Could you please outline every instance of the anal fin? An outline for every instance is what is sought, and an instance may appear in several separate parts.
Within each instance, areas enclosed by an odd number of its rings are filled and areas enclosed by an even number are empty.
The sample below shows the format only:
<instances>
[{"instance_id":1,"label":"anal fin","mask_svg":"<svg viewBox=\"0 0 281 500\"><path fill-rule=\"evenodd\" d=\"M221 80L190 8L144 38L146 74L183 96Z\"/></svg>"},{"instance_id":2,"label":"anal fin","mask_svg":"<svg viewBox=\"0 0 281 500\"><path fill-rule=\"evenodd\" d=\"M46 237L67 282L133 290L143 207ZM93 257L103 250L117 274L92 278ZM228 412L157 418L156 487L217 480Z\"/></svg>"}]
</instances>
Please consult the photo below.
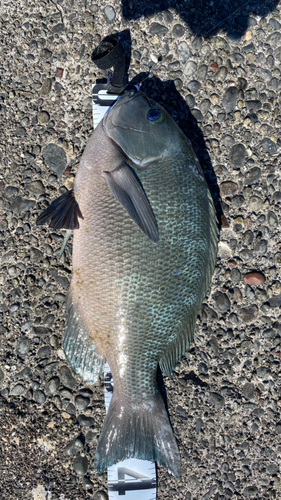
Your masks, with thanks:
<instances>
[{"instance_id":1,"label":"anal fin","mask_svg":"<svg viewBox=\"0 0 281 500\"><path fill-rule=\"evenodd\" d=\"M160 368L169 378L172 378L175 368L177 364L181 359L184 354L188 349L193 340L193 336L197 314L197 310L190 313L190 318L188 324L184 330L172 343L168 345L165 353L159 362Z\"/></svg>"},{"instance_id":2,"label":"anal fin","mask_svg":"<svg viewBox=\"0 0 281 500\"><path fill-rule=\"evenodd\" d=\"M72 300L71 294L69 291L66 304L67 312L66 329L63 341L63 348L68 362L74 371L82 377L87 383L91 384L95 383L103 372L103 368L104 358L97 353L94 342L83 328L74 304Z\"/></svg>"}]
</instances>

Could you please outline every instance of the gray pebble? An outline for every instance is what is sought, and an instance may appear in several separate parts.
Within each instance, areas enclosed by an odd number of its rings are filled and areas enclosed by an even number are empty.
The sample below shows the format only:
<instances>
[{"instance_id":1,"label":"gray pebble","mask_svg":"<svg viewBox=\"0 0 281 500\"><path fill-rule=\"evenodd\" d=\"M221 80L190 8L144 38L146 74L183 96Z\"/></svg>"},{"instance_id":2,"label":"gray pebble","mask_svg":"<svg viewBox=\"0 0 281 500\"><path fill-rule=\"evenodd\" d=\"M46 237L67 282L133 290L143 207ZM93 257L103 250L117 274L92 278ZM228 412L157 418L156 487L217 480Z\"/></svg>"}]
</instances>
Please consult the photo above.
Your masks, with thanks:
<instances>
[{"instance_id":1,"label":"gray pebble","mask_svg":"<svg viewBox=\"0 0 281 500\"><path fill-rule=\"evenodd\" d=\"M45 60L50 60L52 57L53 53L49 49L45 48L41 51L40 57L41 55L42 60L47 61Z\"/></svg>"},{"instance_id":2,"label":"gray pebble","mask_svg":"<svg viewBox=\"0 0 281 500\"><path fill-rule=\"evenodd\" d=\"M11 390L11 395L15 396L19 396L24 394L26 391L25 387L21 384L16 384Z\"/></svg>"},{"instance_id":3,"label":"gray pebble","mask_svg":"<svg viewBox=\"0 0 281 500\"><path fill-rule=\"evenodd\" d=\"M190 50L186 42L184 41L183 41L178 44L177 48L179 60L183 62L187 61L191 54Z\"/></svg>"},{"instance_id":4,"label":"gray pebble","mask_svg":"<svg viewBox=\"0 0 281 500\"><path fill-rule=\"evenodd\" d=\"M217 291L213 296L216 308L222 313L224 313L230 310L230 302L226 294L219 291Z\"/></svg>"},{"instance_id":5,"label":"gray pebble","mask_svg":"<svg viewBox=\"0 0 281 500\"><path fill-rule=\"evenodd\" d=\"M203 41L202 38L198 37L195 37L192 42L192 46L196 51L200 51L201 50Z\"/></svg>"},{"instance_id":6,"label":"gray pebble","mask_svg":"<svg viewBox=\"0 0 281 500\"><path fill-rule=\"evenodd\" d=\"M47 327L51 327L53 325L54 321L54 319L55 319L53 314L47 314L44 318L42 324Z\"/></svg>"},{"instance_id":7,"label":"gray pebble","mask_svg":"<svg viewBox=\"0 0 281 500\"><path fill-rule=\"evenodd\" d=\"M195 99L192 94L188 94L185 99L187 104L191 110L194 107L195 103Z\"/></svg>"},{"instance_id":8,"label":"gray pebble","mask_svg":"<svg viewBox=\"0 0 281 500\"><path fill-rule=\"evenodd\" d=\"M200 105L201 112L204 114L206 114L210 108L211 104L211 103L209 99L203 99L203 100Z\"/></svg>"},{"instance_id":9,"label":"gray pebble","mask_svg":"<svg viewBox=\"0 0 281 500\"><path fill-rule=\"evenodd\" d=\"M68 388L73 389L75 389L76 385L76 381L72 374L70 369L66 366L65 365L61 367L60 372L60 379L62 384Z\"/></svg>"},{"instance_id":10,"label":"gray pebble","mask_svg":"<svg viewBox=\"0 0 281 500\"><path fill-rule=\"evenodd\" d=\"M236 192L238 188L238 184L232 181L226 181L221 183L220 188L221 195L224 197L229 196L231 196L236 193Z\"/></svg>"},{"instance_id":11,"label":"gray pebble","mask_svg":"<svg viewBox=\"0 0 281 500\"><path fill-rule=\"evenodd\" d=\"M257 100L249 100L247 101L246 102L246 106L248 110L251 110L256 111L260 109L261 109L262 105L261 101Z\"/></svg>"},{"instance_id":12,"label":"gray pebble","mask_svg":"<svg viewBox=\"0 0 281 500\"><path fill-rule=\"evenodd\" d=\"M260 239L262 240L257 241L255 245L255 251L258 255L262 255L266 254L267 250L267 241L264 239Z\"/></svg>"},{"instance_id":13,"label":"gray pebble","mask_svg":"<svg viewBox=\"0 0 281 500\"><path fill-rule=\"evenodd\" d=\"M25 183L25 188L30 194L34 194L35 196L39 196L43 194L45 191L44 185L43 185L42 181L38 180L35 180L26 184Z\"/></svg>"},{"instance_id":14,"label":"gray pebble","mask_svg":"<svg viewBox=\"0 0 281 500\"><path fill-rule=\"evenodd\" d=\"M76 408L80 411L82 411L86 409L90 402L90 399L82 396L80 395L78 395L75 399L75 404Z\"/></svg>"},{"instance_id":15,"label":"gray pebble","mask_svg":"<svg viewBox=\"0 0 281 500\"><path fill-rule=\"evenodd\" d=\"M254 237L253 232L251 230L247 230L244 234L243 232L242 239L243 243L247 246L250 246L252 244Z\"/></svg>"},{"instance_id":16,"label":"gray pebble","mask_svg":"<svg viewBox=\"0 0 281 500\"><path fill-rule=\"evenodd\" d=\"M197 68L197 64L193 61L188 61L184 68L183 73L188 77L190 77L196 72Z\"/></svg>"},{"instance_id":17,"label":"gray pebble","mask_svg":"<svg viewBox=\"0 0 281 500\"><path fill-rule=\"evenodd\" d=\"M188 90L193 93L195 93L199 91L201 87L201 83L200 82L196 80L192 80L187 86Z\"/></svg>"},{"instance_id":18,"label":"gray pebble","mask_svg":"<svg viewBox=\"0 0 281 500\"><path fill-rule=\"evenodd\" d=\"M75 471L77 475L82 476L87 472L89 462L88 461L87 457L79 455L73 459L73 468Z\"/></svg>"},{"instance_id":19,"label":"gray pebble","mask_svg":"<svg viewBox=\"0 0 281 500\"><path fill-rule=\"evenodd\" d=\"M199 373L206 374L208 373L208 365L207 367L206 363L202 362L200 362L198 366Z\"/></svg>"},{"instance_id":20,"label":"gray pebble","mask_svg":"<svg viewBox=\"0 0 281 500\"><path fill-rule=\"evenodd\" d=\"M183 25L179 24L175 24L172 32L175 38L179 38L183 36L185 33L185 29Z\"/></svg>"},{"instance_id":21,"label":"gray pebble","mask_svg":"<svg viewBox=\"0 0 281 500\"><path fill-rule=\"evenodd\" d=\"M252 399L254 396L255 387L253 383L245 383L242 390L243 394L243 396L247 399Z\"/></svg>"},{"instance_id":22,"label":"gray pebble","mask_svg":"<svg viewBox=\"0 0 281 500\"><path fill-rule=\"evenodd\" d=\"M74 415L76 414L76 410L74 405L72 404L74 403L69 403L66 408L66 412L70 414L70 415Z\"/></svg>"},{"instance_id":23,"label":"gray pebble","mask_svg":"<svg viewBox=\"0 0 281 500\"><path fill-rule=\"evenodd\" d=\"M19 137L25 137L27 135L26 130L24 127L17 127L15 131L15 135Z\"/></svg>"},{"instance_id":24,"label":"gray pebble","mask_svg":"<svg viewBox=\"0 0 281 500\"><path fill-rule=\"evenodd\" d=\"M231 281L236 284L240 282L241 279L241 275L240 271L236 268L235 268L231 270Z\"/></svg>"},{"instance_id":25,"label":"gray pebble","mask_svg":"<svg viewBox=\"0 0 281 500\"><path fill-rule=\"evenodd\" d=\"M60 177L62 176L65 170L67 165L67 161L66 154L63 148L60 147L53 143L49 143L43 150L42 154L45 162L53 172L54 172Z\"/></svg>"},{"instance_id":26,"label":"gray pebble","mask_svg":"<svg viewBox=\"0 0 281 500\"><path fill-rule=\"evenodd\" d=\"M49 335L51 332L51 330L47 328L39 326L37 327L33 327L33 330L36 335Z\"/></svg>"},{"instance_id":27,"label":"gray pebble","mask_svg":"<svg viewBox=\"0 0 281 500\"><path fill-rule=\"evenodd\" d=\"M73 439L67 446L66 448L66 452L68 456L73 456L79 451L83 450L84 446L83 440L78 437L78 438Z\"/></svg>"},{"instance_id":28,"label":"gray pebble","mask_svg":"<svg viewBox=\"0 0 281 500\"><path fill-rule=\"evenodd\" d=\"M83 480L84 487L87 489L93 488L94 484L88 477L84 477Z\"/></svg>"},{"instance_id":29,"label":"gray pebble","mask_svg":"<svg viewBox=\"0 0 281 500\"><path fill-rule=\"evenodd\" d=\"M57 23L54 27L53 25L52 32L55 33L60 33L64 31L65 31L65 27L64 24L60 23L58 25Z\"/></svg>"},{"instance_id":30,"label":"gray pebble","mask_svg":"<svg viewBox=\"0 0 281 500\"><path fill-rule=\"evenodd\" d=\"M32 374L31 369L29 367L25 367L24 369L19 372L17 376L20 378L27 380L29 380L31 378Z\"/></svg>"},{"instance_id":31,"label":"gray pebble","mask_svg":"<svg viewBox=\"0 0 281 500\"><path fill-rule=\"evenodd\" d=\"M111 24L114 20L116 16L116 14L114 8L111 6L106 6L104 10L104 13L105 17L109 24Z\"/></svg>"},{"instance_id":32,"label":"gray pebble","mask_svg":"<svg viewBox=\"0 0 281 500\"><path fill-rule=\"evenodd\" d=\"M49 358L51 356L52 352L52 350L50 346L42 346L38 351L37 356L40 358Z\"/></svg>"},{"instance_id":33,"label":"gray pebble","mask_svg":"<svg viewBox=\"0 0 281 500\"><path fill-rule=\"evenodd\" d=\"M29 352L30 346L30 340L26 337L22 337L18 340L17 344L16 349L17 354L22 357L25 357L28 352Z\"/></svg>"},{"instance_id":34,"label":"gray pebble","mask_svg":"<svg viewBox=\"0 0 281 500\"><path fill-rule=\"evenodd\" d=\"M232 203L234 207L238 208L243 207L241 206L245 203L245 199L244 196L241 195L243 194L238 194L232 198Z\"/></svg>"},{"instance_id":35,"label":"gray pebble","mask_svg":"<svg viewBox=\"0 0 281 500\"><path fill-rule=\"evenodd\" d=\"M227 90L223 96L222 101L222 105L226 112L227 113L229 113L235 110L238 97L238 90L236 87L232 86L227 89Z\"/></svg>"},{"instance_id":36,"label":"gray pebble","mask_svg":"<svg viewBox=\"0 0 281 500\"><path fill-rule=\"evenodd\" d=\"M50 120L50 116L48 112L44 111L40 111L38 114L37 119L38 119L38 123L42 125L46 125L49 121Z\"/></svg>"},{"instance_id":37,"label":"gray pebble","mask_svg":"<svg viewBox=\"0 0 281 500\"><path fill-rule=\"evenodd\" d=\"M38 404L42 404L46 401L46 397L43 391L39 390L35 390L33 395L34 399Z\"/></svg>"},{"instance_id":38,"label":"gray pebble","mask_svg":"<svg viewBox=\"0 0 281 500\"><path fill-rule=\"evenodd\" d=\"M253 256L252 252L248 249L247 248L243 248L240 252L239 254L243 261L246 262L251 262L253 260Z\"/></svg>"},{"instance_id":39,"label":"gray pebble","mask_svg":"<svg viewBox=\"0 0 281 500\"><path fill-rule=\"evenodd\" d=\"M211 404L215 406L215 407L219 409L223 407L225 403L224 397L219 394L214 392L210 392L209 395Z\"/></svg>"},{"instance_id":40,"label":"gray pebble","mask_svg":"<svg viewBox=\"0 0 281 500\"><path fill-rule=\"evenodd\" d=\"M245 322L245 323L249 323L255 319L257 317L258 313L258 307L255 305L250 305L252 306L245 307L240 309L239 313L241 320Z\"/></svg>"},{"instance_id":41,"label":"gray pebble","mask_svg":"<svg viewBox=\"0 0 281 500\"><path fill-rule=\"evenodd\" d=\"M163 34L167 33L168 29L168 28L161 24L156 22L153 22L150 27L149 31L151 35L162 34Z\"/></svg>"},{"instance_id":42,"label":"gray pebble","mask_svg":"<svg viewBox=\"0 0 281 500\"><path fill-rule=\"evenodd\" d=\"M252 497L250 498L256 497L256 496L258 493L258 488L255 486L249 486L245 488L244 487L243 494L246 497Z\"/></svg>"},{"instance_id":43,"label":"gray pebble","mask_svg":"<svg viewBox=\"0 0 281 500\"><path fill-rule=\"evenodd\" d=\"M4 382L5 376L5 375L1 368L0 369L0 388L2 388Z\"/></svg>"},{"instance_id":44,"label":"gray pebble","mask_svg":"<svg viewBox=\"0 0 281 500\"><path fill-rule=\"evenodd\" d=\"M88 109L86 110L91 110L92 108L92 99L91 97L87 97L83 99L82 104L83 108Z\"/></svg>"},{"instance_id":45,"label":"gray pebble","mask_svg":"<svg viewBox=\"0 0 281 500\"><path fill-rule=\"evenodd\" d=\"M271 463L273 464L268 464L266 468L266 470L267 474L272 475L270 476L277 475L279 471L279 467L275 464Z\"/></svg>"},{"instance_id":46,"label":"gray pebble","mask_svg":"<svg viewBox=\"0 0 281 500\"><path fill-rule=\"evenodd\" d=\"M279 307L281 306L281 294L280 294L278 295L277 295L269 299L269 303L270 307L274 308Z\"/></svg>"},{"instance_id":47,"label":"gray pebble","mask_svg":"<svg viewBox=\"0 0 281 500\"><path fill-rule=\"evenodd\" d=\"M249 200L248 202L248 206L250 210L256 213L260 211L262 209L263 205L263 201L260 197L256 196L252 196Z\"/></svg>"},{"instance_id":48,"label":"gray pebble","mask_svg":"<svg viewBox=\"0 0 281 500\"><path fill-rule=\"evenodd\" d=\"M4 195L6 198L10 198L14 196L18 193L18 188L14 186L8 186L5 188Z\"/></svg>"},{"instance_id":49,"label":"gray pebble","mask_svg":"<svg viewBox=\"0 0 281 500\"><path fill-rule=\"evenodd\" d=\"M261 171L259 167L253 167L245 173L244 180L244 184L246 185L250 185L255 183L260 179L261 175Z\"/></svg>"},{"instance_id":50,"label":"gray pebble","mask_svg":"<svg viewBox=\"0 0 281 500\"><path fill-rule=\"evenodd\" d=\"M192 475L187 478L186 483L187 487L192 490L198 488L200 484L198 477L194 475Z\"/></svg>"},{"instance_id":51,"label":"gray pebble","mask_svg":"<svg viewBox=\"0 0 281 500\"><path fill-rule=\"evenodd\" d=\"M45 390L47 393L52 394L56 393L58 389L60 384L60 380L59 377L55 376L56 377L53 377L47 382L45 386Z\"/></svg>"},{"instance_id":52,"label":"gray pebble","mask_svg":"<svg viewBox=\"0 0 281 500\"><path fill-rule=\"evenodd\" d=\"M181 79L177 78L174 80L174 84L177 91L180 91L182 89L183 85L183 83Z\"/></svg>"},{"instance_id":53,"label":"gray pebble","mask_svg":"<svg viewBox=\"0 0 281 500\"><path fill-rule=\"evenodd\" d=\"M96 435L92 430L89 430L86 435L85 438L86 443L88 443L92 442Z\"/></svg>"},{"instance_id":54,"label":"gray pebble","mask_svg":"<svg viewBox=\"0 0 281 500\"><path fill-rule=\"evenodd\" d=\"M234 139L231 135L227 134L223 136L222 141L223 145L227 148L231 148L234 144Z\"/></svg>"},{"instance_id":55,"label":"gray pebble","mask_svg":"<svg viewBox=\"0 0 281 500\"><path fill-rule=\"evenodd\" d=\"M195 108L194 108L190 110L192 111L191 112L194 117L195 118L197 122L203 122L204 120L203 116L200 110Z\"/></svg>"},{"instance_id":56,"label":"gray pebble","mask_svg":"<svg viewBox=\"0 0 281 500\"><path fill-rule=\"evenodd\" d=\"M236 169L238 169L245 165L246 150L244 145L242 144L236 144L231 148L229 160L232 167Z\"/></svg>"},{"instance_id":57,"label":"gray pebble","mask_svg":"<svg viewBox=\"0 0 281 500\"><path fill-rule=\"evenodd\" d=\"M281 29L281 25L276 19L272 18L269 21L269 25L274 29L279 30Z\"/></svg>"},{"instance_id":58,"label":"gray pebble","mask_svg":"<svg viewBox=\"0 0 281 500\"><path fill-rule=\"evenodd\" d=\"M108 496L107 493L106 493L102 491L97 491L94 495L93 500L108 500Z\"/></svg>"},{"instance_id":59,"label":"gray pebble","mask_svg":"<svg viewBox=\"0 0 281 500\"><path fill-rule=\"evenodd\" d=\"M198 80L203 81L205 80L207 75L208 69L207 65L201 65L198 70L197 72L197 76Z\"/></svg>"},{"instance_id":60,"label":"gray pebble","mask_svg":"<svg viewBox=\"0 0 281 500\"><path fill-rule=\"evenodd\" d=\"M23 212L26 212L30 210L34 207L35 203L35 201L27 199L21 198L20 196L16 196L12 199L11 206L10 204L11 209L14 214L19 214Z\"/></svg>"},{"instance_id":61,"label":"gray pebble","mask_svg":"<svg viewBox=\"0 0 281 500\"><path fill-rule=\"evenodd\" d=\"M89 416L83 415L79 415L78 417L78 421L81 426L85 427L89 427L94 426L95 422L94 418Z\"/></svg>"},{"instance_id":62,"label":"gray pebble","mask_svg":"<svg viewBox=\"0 0 281 500\"><path fill-rule=\"evenodd\" d=\"M260 150L264 153L268 153L271 156L275 154L276 154L277 150L276 144L271 140L268 138L266 138L262 140L259 145Z\"/></svg>"},{"instance_id":63,"label":"gray pebble","mask_svg":"<svg viewBox=\"0 0 281 500\"><path fill-rule=\"evenodd\" d=\"M218 70L216 74L215 75L216 80L223 82L226 79L228 72L227 68L225 66L221 66Z\"/></svg>"},{"instance_id":64,"label":"gray pebble","mask_svg":"<svg viewBox=\"0 0 281 500\"><path fill-rule=\"evenodd\" d=\"M199 417L196 421L196 432L199 433L202 429L204 425L202 419L200 418Z\"/></svg>"},{"instance_id":65,"label":"gray pebble","mask_svg":"<svg viewBox=\"0 0 281 500\"><path fill-rule=\"evenodd\" d=\"M43 253L39 250L37 248L31 247L30 250L30 255L31 261L36 262L36 263L42 261L44 256L43 257Z\"/></svg>"}]
</instances>

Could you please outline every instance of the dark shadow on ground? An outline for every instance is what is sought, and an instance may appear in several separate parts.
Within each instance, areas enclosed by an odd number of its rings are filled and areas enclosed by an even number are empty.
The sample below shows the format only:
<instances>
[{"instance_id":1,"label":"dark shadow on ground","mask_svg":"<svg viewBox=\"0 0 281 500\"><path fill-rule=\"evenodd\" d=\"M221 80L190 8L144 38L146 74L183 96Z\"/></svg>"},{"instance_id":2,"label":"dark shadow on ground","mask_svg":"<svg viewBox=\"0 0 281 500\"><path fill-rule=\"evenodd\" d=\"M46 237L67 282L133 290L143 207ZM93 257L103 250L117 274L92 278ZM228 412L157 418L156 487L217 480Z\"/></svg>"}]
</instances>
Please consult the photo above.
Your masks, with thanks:
<instances>
[{"instance_id":1,"label":"dark shadow on ground","mask_svg":"<svg viewBox=\"0 0 281 500\"><path fill-rule=\"evenodd\" d=\"M123 16L127 19L136 19L142 16L148 16L165 11L170 8L174 8L180 15L183 21L188 25L195 35L199 36L210 37L216 35L219 31L223 31L234 36L241 37L245 32L249 24L249 18L251 14L258 15L262 17L274 10L280 0L179 0L122 0L123 6ZM171 20L167 19L165 24L169 24ZM250 22L255 23L255 19L251 19ZM161 22L161 17L157 22Z\"/></svg>"},{"instance_id":2,"label":"dark shadow on ground","mask_svg":"<svg viewBox=\"0 0 281 500\"><path fill-rule=\"evenodd\" d=\"M147 74L141 73L134 78L131 83L135 84L143 82L140 89L164 107L181 129L186 136L190 141L203 169L206 180L213 198L219 223L221 220L222 214L221 201L219 189L216 176L212 164L205 142L203 134L195 118L192 114L187 104L176 88L173 81L169 80L164 82L157 77L147 78Z\"/></svg>"}]
</instances>

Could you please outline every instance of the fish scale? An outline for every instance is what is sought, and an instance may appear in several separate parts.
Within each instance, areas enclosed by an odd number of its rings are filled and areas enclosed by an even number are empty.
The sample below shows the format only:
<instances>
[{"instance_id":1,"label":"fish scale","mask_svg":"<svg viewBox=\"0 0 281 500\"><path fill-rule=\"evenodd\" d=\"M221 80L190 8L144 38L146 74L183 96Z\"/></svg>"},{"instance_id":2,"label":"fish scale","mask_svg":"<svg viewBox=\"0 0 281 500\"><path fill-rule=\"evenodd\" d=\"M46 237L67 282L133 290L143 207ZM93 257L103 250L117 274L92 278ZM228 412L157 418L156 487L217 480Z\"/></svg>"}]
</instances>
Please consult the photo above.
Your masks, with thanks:
<instances>
[{"instance_id":1,"label":"fish scale","mask_svg":"<svg viewBox=\"0 0 281 500\"><path fill-rule=\"evenodd\" d=\"M160 462L178 478L180 473L180 457L163 401L156 382L157 365L170 377L175 367L192 341L195 322L211 280L216 258L218 234L214 206L199 163L189 142L165 110L139 92L129 91L121 97L98 125L88 143L80 163L74 186L74 196L66 198L81 219L74 232L73 251L73 272L67 305L68 315L64 346L66 356L73 369L88 381L94 382L101 372L103 357L107 358L114 381L114 392L97 446L95 464L99 472L111 465L130 457Z\"/></svg>"}]
</instances>

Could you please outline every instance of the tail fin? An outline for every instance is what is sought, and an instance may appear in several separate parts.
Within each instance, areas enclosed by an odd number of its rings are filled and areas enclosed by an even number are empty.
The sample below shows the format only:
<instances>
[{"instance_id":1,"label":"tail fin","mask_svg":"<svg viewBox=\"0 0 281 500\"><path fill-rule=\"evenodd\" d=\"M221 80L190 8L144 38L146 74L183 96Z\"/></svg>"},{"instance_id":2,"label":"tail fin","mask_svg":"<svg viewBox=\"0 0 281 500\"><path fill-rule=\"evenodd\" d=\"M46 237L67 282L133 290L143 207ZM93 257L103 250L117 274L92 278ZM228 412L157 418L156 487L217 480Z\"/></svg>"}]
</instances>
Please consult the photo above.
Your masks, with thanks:
<instances>
[{"instance_id":1,"label":"tail fin","mask_svg":"<svg viewBox=\"0 0 281 500\"><path fill-rule=\"evenodd\" d=\"M129 404L119 399L117 394L114 392L109 408L108 413L97 446L95 458L95 466L98 472L102 473L103 470L116 463L132 457L144 460L155 461L162 465L178 479L180 475L180 457L178 448L176 442L161 395L158 393L151 399L143 401L138 404Z\"/></svg>"}]
</instances>

